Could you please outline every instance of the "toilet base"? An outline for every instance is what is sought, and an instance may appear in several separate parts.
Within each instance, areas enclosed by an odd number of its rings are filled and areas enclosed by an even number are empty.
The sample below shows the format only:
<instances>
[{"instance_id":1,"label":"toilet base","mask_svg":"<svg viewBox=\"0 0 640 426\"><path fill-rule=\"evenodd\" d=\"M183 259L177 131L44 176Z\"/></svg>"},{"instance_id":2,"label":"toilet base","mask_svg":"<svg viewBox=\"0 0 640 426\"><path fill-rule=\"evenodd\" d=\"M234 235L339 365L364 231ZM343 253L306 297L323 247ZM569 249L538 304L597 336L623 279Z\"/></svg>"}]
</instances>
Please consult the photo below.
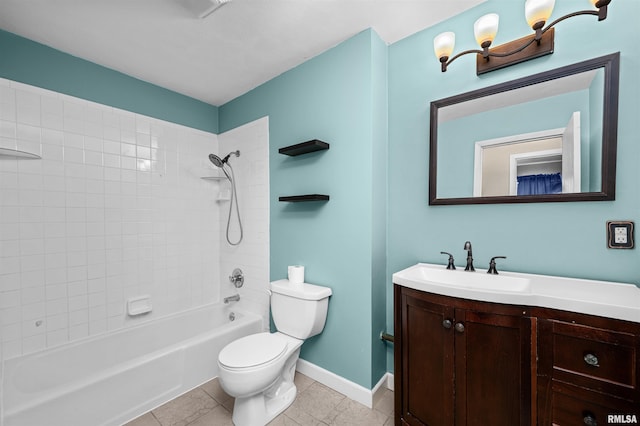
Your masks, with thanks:
<instances>
[{"instance_id":1,"label":"toilet base","mask_svg":"<svg viewBox=\"0 0 640 426\"><path fill-rule=\"evenodd\" d=\"M297 361L299 357L301 341L298 346L286 361L281 374L275 382L264 391L247 397L236 397L233 412L232 419L235 426L264 426L289 407L293 402L297 395L297 389L294 383L295 369Z\"/></svg>"},{"instance_id":2,"label":"toilet base","mask_svg":"<svg viewBox=\"0 0 640 426\"><path fill-rule=\"evenodd\" d=\"M296 397L297 390L295 385L291 383L289 388L285 390L280 389L277 395L270 397L266 393L261 393L250 397L242 398L236 398L233 413L232 419L235 426L264 426L285 410L292 404Z\"/></svg>"}]
</instances>

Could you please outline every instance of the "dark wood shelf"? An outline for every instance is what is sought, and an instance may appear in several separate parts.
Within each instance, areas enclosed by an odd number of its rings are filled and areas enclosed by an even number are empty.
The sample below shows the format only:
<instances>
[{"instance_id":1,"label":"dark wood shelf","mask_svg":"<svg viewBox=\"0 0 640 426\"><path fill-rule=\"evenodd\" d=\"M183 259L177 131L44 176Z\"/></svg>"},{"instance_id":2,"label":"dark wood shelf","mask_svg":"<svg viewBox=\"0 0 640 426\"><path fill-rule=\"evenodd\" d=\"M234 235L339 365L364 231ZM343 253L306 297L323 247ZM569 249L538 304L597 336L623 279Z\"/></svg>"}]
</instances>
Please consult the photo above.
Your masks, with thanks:
<instances>
[{"instance_id":1,"label":"dark wood shelf","mask_svg":"<svg viewBox=\"0 0 640 426\"><path fill-rule=\"evenodd\" d=\"M280 196L279 199L280 202L298 202L319 201L327 201L330 199L329 195L315 194L307 194L309 195L286 196Z\"/></svg>"},{"instance_id":2,"label":"dark wood shelf","mask_svg":"<svg viewBox=\"0 0 640 426\"><path fill-rule=\"evenodd\" d=\"M317 151L324 150L328 150L330 146L328 143L316 139L312 140L289 146L285 147L279 149L279 153L290 156L296 156Z\"/></svg>"}]
</instances>

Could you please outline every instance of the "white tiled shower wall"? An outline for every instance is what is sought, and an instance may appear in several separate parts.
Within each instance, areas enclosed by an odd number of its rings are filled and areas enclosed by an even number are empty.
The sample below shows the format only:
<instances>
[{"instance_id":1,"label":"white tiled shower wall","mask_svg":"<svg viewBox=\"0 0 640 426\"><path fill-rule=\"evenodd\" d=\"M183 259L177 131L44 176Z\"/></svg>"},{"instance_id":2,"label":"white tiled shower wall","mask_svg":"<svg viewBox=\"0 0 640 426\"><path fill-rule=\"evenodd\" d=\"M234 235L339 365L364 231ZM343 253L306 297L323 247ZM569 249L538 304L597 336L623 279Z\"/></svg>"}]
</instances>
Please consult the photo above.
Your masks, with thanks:
<instances>
[{"instance_id":1,"label":"white tiled shower wall","mask_svg":"<svg viewBox=\"0 0 640 426\"><path fill-rule=\"evenodd\" d=\"M230 201L220 201L220 242L221 292L223 296L235 294L236 290L230 283L228 277L237 266L243 271L245 278L244 286L238 291L241 296L239 307L263 315L265 331L269 325L269 299L267 291L270 277L269 264L269 151L268 118L266 117L219 135L219 152L223 155L236 150L240 150L240 157L231 156L229 163L234 170L244 236L241 244L234 246L227 243L225 235ZM230 238L232 242L238 241L239 229L235 209L231 215ZM230 183L222 180L220 188L223 192L230 190Z\"/></svg>"},{"instance_id":2,"label":"white tiled shower wall","mask_svg":"<svg viewBox=\"0 0 640 426\"><path fill-rule=\"evenodd\" d=\"M0 359L5 359L120 328L142 321L213 302L230 291L227 278L230 266L243 266L247 275L245 303L264 311L269 302L254 286L265 288L268 281L268 130L264 129L266 118L246 126L249 138L257 131L261 139L246 139L240 128L219 137L226 140L224 149L219 150L217 135L158 120L0 78L0 147L17 149L42 155L42 160L20 160L0 156ZM245 235L244 244L235 249L227 246L224 237L228 202L215 201L219 187L227 183L200 179L216 172L206 157L212 152L226 152L237 145L242 157L232 159L238 183ZM127 298L150 293L155 310L141 319L128 318L124 309ZM226 258L221 270L221 250Z\"/></svg>"}]
</instances>

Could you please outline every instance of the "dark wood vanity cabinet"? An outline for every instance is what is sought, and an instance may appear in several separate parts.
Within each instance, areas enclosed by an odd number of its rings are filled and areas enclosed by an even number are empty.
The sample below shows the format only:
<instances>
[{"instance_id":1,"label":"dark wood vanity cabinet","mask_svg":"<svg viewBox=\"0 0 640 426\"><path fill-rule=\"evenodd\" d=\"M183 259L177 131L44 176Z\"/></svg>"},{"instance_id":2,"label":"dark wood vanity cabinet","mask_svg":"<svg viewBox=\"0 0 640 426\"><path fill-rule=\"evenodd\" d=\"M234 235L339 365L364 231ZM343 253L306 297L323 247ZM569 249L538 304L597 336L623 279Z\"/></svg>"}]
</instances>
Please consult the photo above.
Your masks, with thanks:
<instances>
[{"instance_id":1,"label":"dark wood vanity cabinet","mask_svg":"<svg viewBox=\"0 0 640 426\"><path fill-rule=\"evenodd\" d=\"M537 327L538 355L538 412L539 424L564 426L583 425L591 426L613 424L622 422L636 424L640 421L640 332L640 324L617 320L539 308Z\"/></svg>"},{"instance_id":2,"label":"dark wood vanity cabinet","mask_svg":"<svg viewBox=\"0 0 640 426\"><path fill-rule=\"evenodd\" d=\"M530 425L549 426L599 426L615 424L640 424L640 324L632 322L551 309L480 302L423 292L394 285L395 425L458 426L501 426Z\"/></svg>"},{"instance_id":3,"label":"dark wood vanity cabinet","mask_svg":"<svg viewBox=\"0 0 640 426\"><path fill-rule=\"evenodd\" d=\"M505 306L448 297L418 291L395 285L395 399L396 425L456 426L469 425L513 426L530 424L531 390L531 320L527 308Z\"/></svg>"}]
</instances>

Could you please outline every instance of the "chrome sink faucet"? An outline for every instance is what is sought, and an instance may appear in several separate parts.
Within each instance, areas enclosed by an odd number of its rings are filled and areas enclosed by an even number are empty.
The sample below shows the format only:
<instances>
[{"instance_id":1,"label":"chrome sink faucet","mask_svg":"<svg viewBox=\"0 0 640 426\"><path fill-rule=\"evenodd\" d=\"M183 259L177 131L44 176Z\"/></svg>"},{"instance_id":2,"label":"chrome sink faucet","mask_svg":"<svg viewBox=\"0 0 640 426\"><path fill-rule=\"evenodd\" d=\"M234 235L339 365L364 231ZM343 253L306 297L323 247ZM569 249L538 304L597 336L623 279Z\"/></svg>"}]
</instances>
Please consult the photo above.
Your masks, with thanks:
<instances>
[{"instance_id":1,"label":"chrome sink faucet","mask_svg":"<svg viewBox=\"0 0 640 426\"><path fill-rule=\"evenodd\" d=\"M472 250L472 246L470 241L466 241L464 245L464 250L468 251L467 252L467 260L465 270L466 271L474 272L475 270L473 263Z\"/></svg>"}]
</instances>

